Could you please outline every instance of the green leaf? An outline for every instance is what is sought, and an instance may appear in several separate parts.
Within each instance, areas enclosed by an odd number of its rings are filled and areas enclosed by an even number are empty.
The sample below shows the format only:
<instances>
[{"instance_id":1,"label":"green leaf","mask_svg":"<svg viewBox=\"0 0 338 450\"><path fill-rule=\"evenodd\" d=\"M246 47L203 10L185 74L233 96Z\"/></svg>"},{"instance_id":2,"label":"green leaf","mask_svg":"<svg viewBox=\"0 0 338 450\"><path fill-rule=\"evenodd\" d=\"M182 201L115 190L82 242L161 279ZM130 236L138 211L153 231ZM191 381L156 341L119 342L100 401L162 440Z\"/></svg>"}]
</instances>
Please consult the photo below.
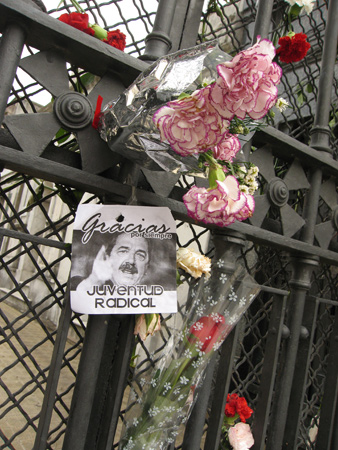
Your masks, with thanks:
<instances>
[{"instance_id":1,"label":"green leaf","mask_svg":"<svg viewBox=\"0 0 338 450\"><path fill-rule=\"evenodd\" d=\"M91 73L87 72L79 77L80 79L80 81L76 82L76 88L77 92L83 93L84 91L83 87L85 87L85 88L91 84L95 79L95 75L94 75Z\"/></svg>"},{"instance_id":2,"label":"green leaf","mask_svg":"<svg viewBox=\"0 0 338 450\"><path fill-rule=\"evenodd\" d=\"M304 102L304 96L302 92L299 92L297 96L297 102L299 106L302 106Z\"/></svg>"},{"instance_id":3,"label":"green leaf","mask_svg":"<svg viewBox=\"0 0 338 450\"><path fill-rule=\"evenodd\" d=\"M64 143L69 138L70 132L65 130L66 129L60 128L56 134L55 137L56 141L60 144Z\"/></svg>"},{"instance_id":4,"label":"green leaf","mask_svg":"<svg viewBox=\"0 0 338 450\"><path fill-rule=\"evenodd\" d=\"M81 200L82 197L84 193L75 189L66 189L64 186L60 185L56 185L59 191L59 196L64 203L72 210L76 209Z\"/></svg>"},{"instance_id":5,"label":"green leaf","mask_svg":"<svg viewBox=\"0 0 338 450\"><path fill-rule=\"evenodd\" d=\"M312 93L313 91L313 87L311 83L308 83L306 86L306 90L308 93Z\"/></svg>"},{"instance_id":6,"label":"green leaf","mask_svg":"<svg viewBox=\"0 0 338 450\"><path fill-rule=\"evenodd\" d=\"M293 20L298 17L302 9L303 8L296 4L294 4L291 8L289 14L292 20Z\"/></svg>"},{"instance_id":7,"label":"green leaf","mask_svg":"<svg viewBox=\"0 0 338 450\"><path fill-rule=\"evenodd\" d=\"M184 98L190 97L191 96L187 93L184 92L180 94L177 100L180 100Z\"/></svg>"}]
</instances>

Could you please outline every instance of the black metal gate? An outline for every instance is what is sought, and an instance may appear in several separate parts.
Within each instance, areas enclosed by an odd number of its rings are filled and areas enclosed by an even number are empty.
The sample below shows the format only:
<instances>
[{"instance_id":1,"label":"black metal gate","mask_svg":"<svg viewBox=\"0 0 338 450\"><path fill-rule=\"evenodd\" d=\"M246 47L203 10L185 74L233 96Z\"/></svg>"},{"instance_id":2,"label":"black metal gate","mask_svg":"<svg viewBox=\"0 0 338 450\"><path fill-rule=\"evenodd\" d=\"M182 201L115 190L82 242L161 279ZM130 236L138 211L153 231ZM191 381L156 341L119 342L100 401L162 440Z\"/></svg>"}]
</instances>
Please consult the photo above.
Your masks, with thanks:
<instances>
[{"instance_id":1,"label":"black metal gate","mask_svg":"<svg viewBox=\"0 0 338 450\"><path fill-rule=\"evenodd\" d=\"M35 100L37 94L49 92L55 97L62 95L71 103L75 92L83 93L93 109L99 94L105 103L119 95L149 64L165 54L217 38L223 50L233 55L255 41L258 35L276 40L284 34L285 0L242 1L160 0L158 6L141 0L131 2L82 0L79 4L107 29L122 27L129 39L125 53L118 52L54 19L72 8L68 5L47 11L40 1L0 0L0 112L5 125L0 129L1 193L1 235L0 449L117 449L133 368L130 362L135 341L132 316L82 316L71 312L67 285L71 254L71 230L78 202L126 203L135 198L140 205L169 206L177 222L180 247L194 246L212 258L214 268L222 260L224 273L232 273L238 263L244 265L262 287L259 296L225 342L206 375L195 406L182 434L167 449L222 449L221 432L227 392L243 394L254 411L251 427L255 440L254 449L338 449L337 420L338 369L337 228L337 67L338 1L318 0L311 14L302 14L293 19L294 29L307 33L312 48L302 62L285 66L280 93L293 107L270 118L270 125L255 133L246 150L260 168L260 194L252 220L236 223L224 229L194 223L187 215L181 198L192 182L188 177L157 182L135 164L111 152L90 126L77 128L72 121L71 132L60 131L51 103L41 107ZM141 341L137 342L145 358L135 364L144 367L150 366L171 333L163 319L161 335L152 351ZM114 8L114 25L105 16L106 8ZM34 55L33 64L20 57L24 48L25 55ZM32 76L27 82L20 66Z\"/></svg>"}]
</instances>

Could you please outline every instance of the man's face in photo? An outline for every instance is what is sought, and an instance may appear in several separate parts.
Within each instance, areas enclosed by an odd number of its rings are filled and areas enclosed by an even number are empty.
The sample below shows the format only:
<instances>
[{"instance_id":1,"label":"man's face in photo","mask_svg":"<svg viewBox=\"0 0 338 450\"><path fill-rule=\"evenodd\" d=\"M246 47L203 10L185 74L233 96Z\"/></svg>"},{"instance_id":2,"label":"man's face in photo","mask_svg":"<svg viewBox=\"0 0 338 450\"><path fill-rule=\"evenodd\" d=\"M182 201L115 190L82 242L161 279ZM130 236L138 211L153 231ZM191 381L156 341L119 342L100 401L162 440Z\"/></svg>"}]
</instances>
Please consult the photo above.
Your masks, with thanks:
<instances>
[{"instance_id":1,"label":"man's face in photo","mask_svg":"<svg viewBox=\"0 0 338 450\"><path fill-rule=\"evenodd\" d=\"M113 280L116 285L137 285L142 279L145 273L149 259L149 250L146 238L138 237L131 238L130 235L124 234L118 237L110 255L110 261L112 269L112 274Z\"/></svg>"}]
</instances>

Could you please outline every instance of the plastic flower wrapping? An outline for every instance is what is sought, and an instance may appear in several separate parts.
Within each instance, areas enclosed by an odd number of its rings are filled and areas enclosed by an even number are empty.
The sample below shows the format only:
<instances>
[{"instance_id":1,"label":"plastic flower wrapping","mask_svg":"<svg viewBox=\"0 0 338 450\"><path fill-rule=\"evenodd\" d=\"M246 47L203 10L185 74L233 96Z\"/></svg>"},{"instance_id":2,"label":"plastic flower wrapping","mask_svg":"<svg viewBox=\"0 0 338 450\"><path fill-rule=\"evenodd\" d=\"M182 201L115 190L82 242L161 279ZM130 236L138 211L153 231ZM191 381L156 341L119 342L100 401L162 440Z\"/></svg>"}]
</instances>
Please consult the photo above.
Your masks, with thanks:
<instances>
[{"instance_id":1,"label":"plastic flower wrapping","mask_svg":"<svg viewBox=\"0 0 338 450\"><path fill-rule=\"evenodd\" d=\"M278 96L277 86L282 74L280 67L273 60L277 52L270 41L258 38L257 43L248 49L240 52L233 58L221 51L215 42L202 45L163 57L151 66L116 100L109 103L102 112L99 130L102 138L106 140L111 150L150 170L189 174L206 178L207 187L193 186L183 198L189 216L198 221L223 227L237 220L241 221L251 216L254 209L253 193L258 186L255 178L258 173L258 168L249 163L235 161L245 136L262 125L262 120L276 103Z\"/></svg>"},{"instance_id":2,"label":"plastic flower wrapping","mask_svg":"<svg viewBox=\"0 0 338 450\"><path fill-rule=\"evenodd\" d=\"M167 342L153 360L153 364L145 368L143 363L135 370L129 402L124 419L124 427L119 446L119 450L163 450L176 440L181 424L186 422L198 394L198 388L203 380L206 368L210 360L247 309L260 290L259 286L242 266L231 277L221 271L219 266L214 267L208 280L203 274L190 291L187 302L180 306L182 314L176 314L171 320Z\"/></svg>"}]
</instances>

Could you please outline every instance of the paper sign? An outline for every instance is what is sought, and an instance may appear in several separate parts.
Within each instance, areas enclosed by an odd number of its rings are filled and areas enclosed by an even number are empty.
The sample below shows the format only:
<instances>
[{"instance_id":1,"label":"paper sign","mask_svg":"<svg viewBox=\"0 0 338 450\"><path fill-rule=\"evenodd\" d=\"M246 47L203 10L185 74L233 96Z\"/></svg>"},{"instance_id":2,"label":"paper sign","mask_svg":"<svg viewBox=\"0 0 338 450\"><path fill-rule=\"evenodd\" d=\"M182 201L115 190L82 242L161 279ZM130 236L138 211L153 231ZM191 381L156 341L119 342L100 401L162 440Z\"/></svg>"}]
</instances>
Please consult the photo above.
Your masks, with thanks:
<instances>
[{"instance_id":1,"label":"paper sign","mask_svg":"<svg viewBox=\"0 0 338 450\"><path fill-rule=\"evenodd\" d=\"M71 278L71 307L73 311L85 314L129 314L152 313L177 313L176 274L176 225L169 209L164 207L154 207L86 204L78 207L73 232Z\"/></svg>"}]
</instances>

